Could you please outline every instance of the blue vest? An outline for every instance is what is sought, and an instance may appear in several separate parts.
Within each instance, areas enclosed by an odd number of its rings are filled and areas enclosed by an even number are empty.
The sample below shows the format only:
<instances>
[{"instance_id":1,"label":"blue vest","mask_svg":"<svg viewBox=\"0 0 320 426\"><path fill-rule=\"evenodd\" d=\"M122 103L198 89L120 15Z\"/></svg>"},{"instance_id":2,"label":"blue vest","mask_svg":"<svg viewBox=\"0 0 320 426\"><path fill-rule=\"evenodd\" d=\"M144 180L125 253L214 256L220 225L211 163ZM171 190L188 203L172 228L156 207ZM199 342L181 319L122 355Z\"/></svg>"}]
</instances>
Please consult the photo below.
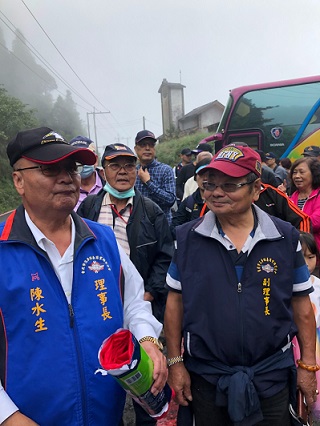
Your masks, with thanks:
<instances>
[{"instance_id":1,"label":"blue vest","mask_svg":"<svg viewBox=\"0 0 320 426\"><path fill-rule=\"evenodd\" d=\"M196 231L197 225L202 219L177 227L177 252L176 261L180 276L184 309L183 324L185 347L187 354L202 362L216 360L231 366L236 365L251 366L275 353L295 335L296 331L291 306L293 283L293 254L296 250L299 234L291 225L273 218L282 236L274 240L266 239L258 242L248 256L243 272L241 283L238 282L235 266L225 247L215 238L202 235Z\"/></svg>"},{"instance_id":2,"label":"blue vest","mask_svg":"<svg viewBox=\"0 0 320 426\"><path fill-rule=\"evenodd\" d=\"M121 418L125 396L122 390L111 377L94 373L99 368L98 351L104 339L123 325L123 309L120 291L121 267L119 253L113 232L107 227L88 221L90 228L79 218L74 217L76 224L76 249L74 255L72 297L71 306L67 301L61 285L45 253L35 245L29 234L22 216L17 213L10 236L0 243L0 267L2 271L0 299L0 368L4 387L21 412L40 424L47 426L78 426L82 425L117 426ZM21 233L21 240L16 239Z\"/></svg>"}]
</instances>

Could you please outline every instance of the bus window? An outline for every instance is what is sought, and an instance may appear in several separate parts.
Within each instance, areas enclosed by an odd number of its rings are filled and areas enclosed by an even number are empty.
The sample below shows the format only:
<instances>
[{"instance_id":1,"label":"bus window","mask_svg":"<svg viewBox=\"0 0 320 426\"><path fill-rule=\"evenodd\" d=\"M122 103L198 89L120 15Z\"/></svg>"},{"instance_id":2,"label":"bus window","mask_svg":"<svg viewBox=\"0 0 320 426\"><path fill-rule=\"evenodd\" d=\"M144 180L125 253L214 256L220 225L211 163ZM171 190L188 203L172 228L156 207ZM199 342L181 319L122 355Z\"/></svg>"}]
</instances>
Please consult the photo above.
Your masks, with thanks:
<instances>
[{"instance_id":1,"label":"bus window","mask_svg":"<svg viewBox=\"0 0 320 426\"><path fill-rule=\"evenodd\" d=\"M216 149L233 141L242 141L253 147L257 147L265 152L272 151L280 158L284 153L294 159L301 154L305 146L312 145L320 145L320 111L318 107L320 102L320 76L249 86L232 90L224 112L216 132L223 135L223 139L216 145ZM314 135L311 143L309 138ZM213 134L211 141L215 139Z\"/></svg>"}]
</instances>

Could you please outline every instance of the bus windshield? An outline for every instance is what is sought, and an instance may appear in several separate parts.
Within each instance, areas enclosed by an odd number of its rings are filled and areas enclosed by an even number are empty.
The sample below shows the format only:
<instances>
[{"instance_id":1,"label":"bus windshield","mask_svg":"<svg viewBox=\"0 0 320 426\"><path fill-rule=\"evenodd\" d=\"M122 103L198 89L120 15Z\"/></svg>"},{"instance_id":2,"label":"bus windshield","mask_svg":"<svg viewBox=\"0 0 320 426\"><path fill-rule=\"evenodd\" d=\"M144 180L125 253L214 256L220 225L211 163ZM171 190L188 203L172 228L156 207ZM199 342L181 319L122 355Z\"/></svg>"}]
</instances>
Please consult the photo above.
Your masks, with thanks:
<instances>
[{"instance_id":1,"label":"bus windshield","mask_svg":"<svg viewBox=\"0 0 320 426\"><path fill-rule=\"evenodd\" d=\"M219 125L217 131L222 136L221 141L217 143L216 150L222 146L237 141L244 142L256 149L261 149L265 152L271 151L275 153L278 158L283 157L298 158L306 146L313 145L320 145L320 76L313 78L294 80L263 85L249 86L232 90L227 104Z\"/></svg>"}]
</instances>

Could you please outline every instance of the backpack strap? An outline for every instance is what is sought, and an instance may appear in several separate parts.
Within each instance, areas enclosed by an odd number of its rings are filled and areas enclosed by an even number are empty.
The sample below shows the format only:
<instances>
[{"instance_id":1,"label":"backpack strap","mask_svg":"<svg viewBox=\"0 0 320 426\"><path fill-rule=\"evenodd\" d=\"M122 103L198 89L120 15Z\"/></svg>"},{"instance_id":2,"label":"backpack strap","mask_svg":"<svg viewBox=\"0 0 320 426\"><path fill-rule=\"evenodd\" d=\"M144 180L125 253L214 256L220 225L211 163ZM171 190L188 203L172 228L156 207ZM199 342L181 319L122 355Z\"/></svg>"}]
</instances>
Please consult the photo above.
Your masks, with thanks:
<instances>
[{"instance_id":1,"label":"backpack strap","mask_svg":"<svg viewBox=\"0 0 320 426\"><path fill-rule=\"evenodd\" d=\"M81 216L85 218L87 218L91 220L95 220L93 218L92 212L93 214L93 208L95 201L95 196L93 195L89 196L87 196L82 203L81 210Z\"/></svg>"},{"instance_id":2,"label":"backpack strap","mask_svg":"<svg viewBox=\"0 0 320 426\"><path fill-rule=\"evenodd\" d=\"M157 215L154 208L154 203L146 197L142 197L141 199L146 211L148 217L153 226L154 225L156 220Z\"/></svg>"}]
</instances>

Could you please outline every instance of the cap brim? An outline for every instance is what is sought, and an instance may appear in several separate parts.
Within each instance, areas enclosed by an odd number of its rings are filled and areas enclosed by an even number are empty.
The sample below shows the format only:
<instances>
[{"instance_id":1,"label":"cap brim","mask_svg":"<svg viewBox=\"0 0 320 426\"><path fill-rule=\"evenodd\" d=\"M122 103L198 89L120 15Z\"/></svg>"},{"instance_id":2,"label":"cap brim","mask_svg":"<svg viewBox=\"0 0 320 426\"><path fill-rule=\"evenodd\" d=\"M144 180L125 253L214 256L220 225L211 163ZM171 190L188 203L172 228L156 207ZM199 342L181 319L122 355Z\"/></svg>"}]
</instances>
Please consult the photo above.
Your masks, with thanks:
<instances>
[{"instance_id":1,"label":"cap brim","mask_svg":"<svg viewBox=\"0 0 320 426\"><path fill-rule=\"evenodd\" d=\"M221 161L217 161L202 168L202 172L203 171L217 170L231 177L235 177L236 178L246 176L251 172L255 173L253 171L235 164L228 162L228 163ZM255 174L258 176L256 173Z\"/></svg>"},{"instance_id":2,"label":"cap brim","mask_svg":"<svg viewBox=\"0 0 320 426\"><path fill-rule=\"evenodd\" d=\"M137 157L133 154L126 152L116 152L118 153L108 156L104 157L104 160L108 160L112 159L116 157L123 156L133 157L133 158L137 159Z\"/></svg>"},{"instance_id":3,"label":"cap brim","mask_svg":"<svg viewBox=\"0 0 320 426\"><path fill-rule=\"evenodd\" d=\"M94 165L96 162L96 157L95 153L88 149L84 148L75 147L65 143L50 143L36 148L28 151L21 156L24 158L30 160L37 163L44 164L52 164L63 160L72 156L75 161L85 165Z\"/></svg>"},{"instance_id":4,"label":"cap brim","mask_svg":"<svg viewBox=\"0 0 320 426\"><path fill-rule=\"evenodd\" d=\"M208 165L207 163L207 165L203 165L198 168L195 170L195 174L199 174L199 172L204 171L206 171L203 169L206 169Z\"/></svg>"},{"instance_id":5,"label":"cap brim","mask_svg":"<svg viewBox=\"0 0 320 426\"><path fill-rule=\"evenodd\" d=\"M157 141L157 139L155 139L149 136L145 136L147 137L144 137L135 142L136 146L138 144L145 139L150 139L156 143Z\"/></svg>"},{"instance_id":6,"label":"cap brim","mask_svg":"<svg viewBox=\"0 0 320 426\"><path fill-rule=\"evenodd\" d=\"M303 153L302 156L309 157L316 157L320 155L320 153L316 154L318 153Z\"/></svg>"}]
</instances>

